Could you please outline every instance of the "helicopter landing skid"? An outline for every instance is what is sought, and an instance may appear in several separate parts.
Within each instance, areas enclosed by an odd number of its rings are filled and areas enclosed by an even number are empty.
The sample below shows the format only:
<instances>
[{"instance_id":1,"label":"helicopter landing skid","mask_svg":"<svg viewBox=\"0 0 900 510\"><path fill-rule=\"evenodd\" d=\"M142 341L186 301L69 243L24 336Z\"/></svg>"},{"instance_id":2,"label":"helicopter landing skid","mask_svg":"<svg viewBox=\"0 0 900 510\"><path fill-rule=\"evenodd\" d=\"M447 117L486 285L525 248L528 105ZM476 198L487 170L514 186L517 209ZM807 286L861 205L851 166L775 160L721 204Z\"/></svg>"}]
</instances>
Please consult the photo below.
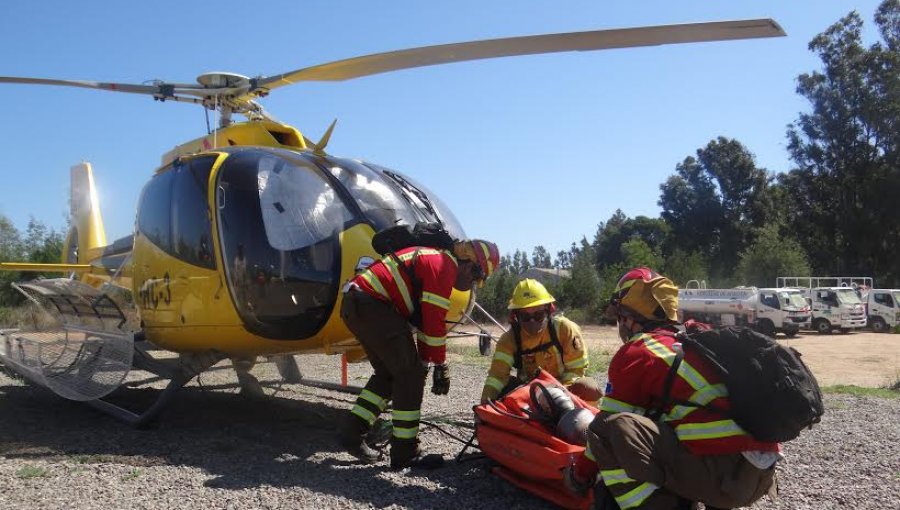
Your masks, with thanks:
<instances>
[{"instance_id":1,"label":"helicopter landing skid","mask_svg":"<svg viewBox=\"0 0 900 510\"><path fill-rule=\"evenodd\" d=\"M359 394L364 388L357 386L346 385L305 378L300 370L293 355L276 355L269 358L276 366L285 383L287 383L319 388L351 394Z\"/></svg>"},{"instance_id":2,"label":"helicopter landing skid","mask_svg":"<svg viewBox=\"0 0 900 510\"><path fill-rule=\"evenodd\" d=\"M213 351L201 353L180 354L178 358L162 360L154 358L149 352L153 348L147 341L137 341L134 346L136 356L133 359L133 368L144 370L170 381L150 407L139 414L102 398L86 401L87 404L136 428L144 428L152 424L170 402L178 391L196 376L224 359L225 355Z\"/></svg>"}]
</instances>

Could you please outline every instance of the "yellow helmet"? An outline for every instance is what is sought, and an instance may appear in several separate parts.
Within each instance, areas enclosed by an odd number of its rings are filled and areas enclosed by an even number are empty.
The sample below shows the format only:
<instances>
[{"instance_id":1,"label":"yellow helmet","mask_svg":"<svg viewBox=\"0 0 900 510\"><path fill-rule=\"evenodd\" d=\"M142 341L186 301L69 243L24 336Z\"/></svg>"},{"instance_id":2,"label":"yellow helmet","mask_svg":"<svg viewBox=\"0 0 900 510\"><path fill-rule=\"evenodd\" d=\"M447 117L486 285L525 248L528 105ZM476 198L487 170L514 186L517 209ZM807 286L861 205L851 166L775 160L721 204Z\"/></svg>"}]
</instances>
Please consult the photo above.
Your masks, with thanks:
<instances>
[{"instance_id":1,"label":"yellow helmet","mask_svg":"<svg viewBox=\"0 0 900 510\"><path fill-rule=\"evenodd\" d=\"M619 314L635 316L639 319L654 321L677 321L678 297L678 288L671 280L646 267L638 267L626 272L619 281L612 295L606 315L612 318Z\"/></svg>"},{"instance_id":2,"label":"yellow helmet","mask_svg":"<svg viewBox=\"0 0 900 510\"><path fill-rule=\"evenodd\" d=\"M553 303L555 299L538 280L530 279L524 279L518 283L514 290L508 306L508 310L515 310Z\"/></svg>"}]
</instances>

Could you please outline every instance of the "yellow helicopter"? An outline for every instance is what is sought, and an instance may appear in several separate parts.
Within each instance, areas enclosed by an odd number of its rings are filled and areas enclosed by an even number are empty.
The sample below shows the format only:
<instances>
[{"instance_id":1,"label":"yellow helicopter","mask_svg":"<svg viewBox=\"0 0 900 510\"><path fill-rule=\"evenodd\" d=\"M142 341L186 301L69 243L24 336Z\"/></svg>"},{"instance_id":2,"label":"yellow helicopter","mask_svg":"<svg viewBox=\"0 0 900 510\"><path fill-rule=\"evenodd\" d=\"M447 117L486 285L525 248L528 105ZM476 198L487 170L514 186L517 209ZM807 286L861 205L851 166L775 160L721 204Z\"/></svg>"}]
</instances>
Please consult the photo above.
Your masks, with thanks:
<instances>
[{"instance_id":1,"label":"yellow helicopter","mask_svg":"<svg viewBox=\"0 0 900 510\"><path fill-rule=\"evenodd\" d=\"M68 86L147 95L159 101L189 102L219 113L219 128L168 152L141 192L133 235L107 243L90 165L83 163L71 169L71 225L60 264L2 263L2 270L71 273L70 278L44 279L15 284L25 295L55 315L62 325L49 331L0 330L0 363L65 397L84 401L138 426L154 419L177 390L202 371L227 357L232 359L243 383L253 379L246 373L256 356L310 353L344 353L359 359L361 350L339 317L342 284L376 257L371 242L374 233L388 226L426 221L441 223L453 237L466 238L464 230L448 207L433 192L403 173L368 162L337 157L324 152L335 124L315 143L293 127L273 120L257 101L282 86L311 81L339 81L410 68L507 56L782 36L784 31L770 18L630 28L506 38L415 48L346 59L271 76L250 77L224 72L201 74L195 84L169 83L133 84L0 76L0 83ZM102 399L122 382L131 368L145 369L172 381L151 408L137 414ZM455 291L448 320L458 323L470 318L474 295ZM278 357L283 376L301 379L291 356ZM177 359L152 356L156 349L177 353ZM234 113L247 117L245 122L232 123Z\"/></svg>"}]
</instances>

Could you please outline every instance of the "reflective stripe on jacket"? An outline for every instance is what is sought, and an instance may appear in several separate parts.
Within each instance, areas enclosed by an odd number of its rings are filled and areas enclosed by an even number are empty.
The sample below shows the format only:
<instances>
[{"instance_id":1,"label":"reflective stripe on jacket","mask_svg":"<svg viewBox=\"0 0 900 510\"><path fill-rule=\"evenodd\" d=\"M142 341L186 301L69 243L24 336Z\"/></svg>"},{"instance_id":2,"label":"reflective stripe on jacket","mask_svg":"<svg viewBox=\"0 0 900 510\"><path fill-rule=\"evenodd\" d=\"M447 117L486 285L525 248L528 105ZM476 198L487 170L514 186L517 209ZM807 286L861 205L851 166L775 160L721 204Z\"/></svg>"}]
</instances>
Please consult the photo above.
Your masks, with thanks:
<instances>
[{"instance_id":1,"label":"reflective stripe on jacket","mask_svg":"<svg viewBox=\"0 0 900 510\"><path fill-rule=\"evenodd\" d=\"M562 353L552 344L548 326L538 335L529 335L524 329L520 329L522 350L529 350L545 344L551 346L547 349L524 357L521 370L517 375L520 379L527 380L541 367L562 383L567 384L578 378L583 377L588 364L588 355L580 327L569 319L561 316L554 316L552 320L559 342L563 349ZM517 352L514 332L511 328L499 338L482 394L482 400L495 399L510 379Z\"/></svg>"},{"instance_id":2,"label":"reflective stripe on jacket","mask_svg":"<svg viewBox=\"0 0 900 510\"><path fill-rule=\"evenodd\" d=\"M665 379L676 356L674 332L664 328L635 335L614 355L609 368L609 385L600 407L605 412L633 412L643 414L657 407L661 401ZM699 455L727 454L750 450L778 451L777 443L757 442L732 420L720 412L706 408L672 403L667 406L661 418L673 428L678 438L690 452ZM730 405L727 390L719 377L703 358L688 349L672 384L671 400L689 401L727 411Z\"/></svg>"},{"instance_id":3,"label":"reflective stripe on jacket","mask_svg":"<svg viewBox=\"0 0 900 510\"><path fill-rule=\"evenodd\" d=\"M396 310L407 319L411 319L417 302L421 312L421 324L417 325L420 331L417 340L420 357L426 362L443 363L445 359L447 326L445 321L450 305L450 297L457 275L457 260L447 251L421 247L409 247L395 253L404 267L400 267L393 257L387 256L374 263L352 280L363 291L376 298L393 304ZM413 270L412 260L415 256L415 275L422 287L417 295L407 273Z\"/></svg>"}]
</instances>

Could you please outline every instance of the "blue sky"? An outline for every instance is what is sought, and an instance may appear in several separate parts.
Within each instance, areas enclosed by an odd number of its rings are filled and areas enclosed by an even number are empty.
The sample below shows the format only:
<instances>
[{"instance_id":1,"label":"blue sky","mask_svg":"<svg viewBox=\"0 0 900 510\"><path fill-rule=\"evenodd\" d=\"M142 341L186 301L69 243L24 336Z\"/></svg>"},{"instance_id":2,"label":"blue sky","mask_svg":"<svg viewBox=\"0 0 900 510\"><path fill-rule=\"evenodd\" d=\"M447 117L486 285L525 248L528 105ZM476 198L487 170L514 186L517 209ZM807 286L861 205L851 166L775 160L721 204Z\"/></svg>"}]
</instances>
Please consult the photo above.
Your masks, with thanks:
<instances>
[{"instance_id":1,"label":"blue sky","mask_svg":"<svg viewBox=\"0 0 900 510\"><path fill-rule=\"evenodd\" d=\"M764 17L776 19L789 35L784 38L505 58L400 71L343 82L295 85L278 89L262 103L271 114L317 140L335 117L338 121L328 152L368 160L408 173L438 193L456 213L470 236L496 240L504 254L542 244L555 254L583 236L592 237L598 225L620 207L627 215L658 216L659 185L674 172L675 165L717 136L736 137L756 155L758 165L776 173L791 169L784 132L809 104L795 92L797 75L820 68L820 61L806 49L811 39L851 10L858 10L866 22L866 43L877 40L872 19L878 1L817 0L732 2L692 1L613 2L569 1L340 2L336 1L160 2L4 2L0 10L0 75L139 83L152 79L190 83L203 71L229 71L252 76L273 74L350 57L405 48L491 38L648 25ZM69 167L85 159L93 164L109 240L131 233L138 194L166 150L206 132L204 111L193 105L155 102L149 97L61 87L0 85L4 100L0 137L0 212L24 229L30 215L56 228L64 227Z\"/></svg>"}]
</instances>

